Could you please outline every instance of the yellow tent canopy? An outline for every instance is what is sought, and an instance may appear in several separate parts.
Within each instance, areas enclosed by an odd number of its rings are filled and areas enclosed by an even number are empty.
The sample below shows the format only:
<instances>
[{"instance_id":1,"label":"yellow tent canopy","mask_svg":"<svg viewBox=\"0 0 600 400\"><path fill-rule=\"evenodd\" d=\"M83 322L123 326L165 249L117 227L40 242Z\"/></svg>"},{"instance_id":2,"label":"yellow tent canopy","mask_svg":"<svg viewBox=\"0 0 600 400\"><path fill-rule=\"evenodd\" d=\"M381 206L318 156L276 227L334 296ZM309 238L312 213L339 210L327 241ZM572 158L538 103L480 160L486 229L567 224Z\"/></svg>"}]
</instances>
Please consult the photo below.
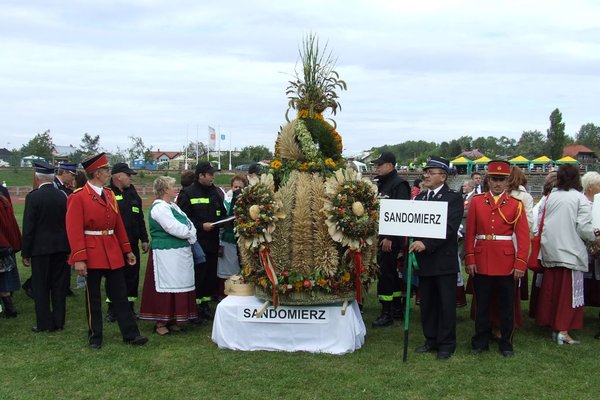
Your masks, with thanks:
<instances>
[{"instance_id":1,"label":"yellow tent canopy","mask_svg":"<svg viewBox=\"0 0 600 400\"><path fill-rule=\"evenodd\" d=\"M552 160L546 156L540 156L531 161L532 163L537 164L544 164L552 162Z\"/></svg>"},{"instance_id":2,"label":"yellow tent canopy","mask_svg":"<svg viewBox=\"0 0 600 400\"><path fill-rule=\"evenodd\" d=\"M457 164L461 165L464 164L469 164L473 162L467 158L463 156L461 156L451 161L451 163L456 165Z\"/></svg>"},{"instance_id":3,"label":"yellow tent canopy","mask_svg":"<svg viewBox=\"0 0 600 400\"><path fill-rule=\"evenodd\" d=\"M528 159L520 155L509 160L510 163L513 164L526 164L530 161Z\"/></svg>"},{"instance_id":4,"label":"yellow tent canopy","mask_svg":"<svg viewBox=\"0 0 600 400\"><path fill-rule=\"evenodd\" d=\"M486 164L491 161L491 159L485 156L483 156L473 161L476 164Z\"/></svg>"},{"instance_id":5,"label":"yellow tent canopy","mask_svg":"<svg viewBox=\"0 0 600 400\"><path fill-rule=\"evenodd\" d=\"M558 164L567 164L565 163L579 164L579 162L575 159L569 156L566 156L556 160L557 165Z\"/></svg>"}]
</instances>

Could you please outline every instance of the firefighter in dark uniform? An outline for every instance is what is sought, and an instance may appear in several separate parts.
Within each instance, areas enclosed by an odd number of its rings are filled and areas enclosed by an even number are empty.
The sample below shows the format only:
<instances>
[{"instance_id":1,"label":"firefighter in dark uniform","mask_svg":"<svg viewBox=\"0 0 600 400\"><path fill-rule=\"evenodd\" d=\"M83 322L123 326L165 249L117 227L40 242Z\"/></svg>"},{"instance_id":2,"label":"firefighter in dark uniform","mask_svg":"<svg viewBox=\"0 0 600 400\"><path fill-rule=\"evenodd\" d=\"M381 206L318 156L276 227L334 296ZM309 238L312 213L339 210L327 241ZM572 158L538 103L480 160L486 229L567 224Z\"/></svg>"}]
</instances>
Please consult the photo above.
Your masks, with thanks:
<instances>
[{"instance_id":1,"label":"firefighter in dark uniform","mask_svg":"<svg viewBox=\"0 0 600 400\"><path fill-rule=\"evenodd\" d=\"M419 267L419 281L421 320L425 341L424 345L417 348L416 353L437 352L437 360L447 360L456 350L456 279L459 267L457 235L463 214L463 203L462 196L457 192L449 188L446 182L449 171L449 162L444 158L431 156L423 170L423 182L427 190L417 195L416 200L423 201L430 201L447 202L447 219L444 239L424 238L415 238L408 251L415 252Z\"/></svg>"},{"instance_id":2,"label":"firefighter in dark uniform","mask_svg":"<svg viewBox=\"0 0 600 400\"><path fill-rule=\"evenodd\" d=\"M500 325L501 337L499 341L499 350L504 357L511 357L513 353L512 336L514 325L514 302L520 300L515 298L515 284L525 273L530 243L528 223L524 207L520 200L512 197L505 192L510 171L510 164L505 161L489 161L488 166L487 178L489 186L489 191L472 197L466 221L465 248L465 261L467 273L474 278L474 296L476 303L475 334L472 339L472 353L477 354L488 350L491 336L491 305L495 300L500 316ZM513 243L513 233L517 243Z\"/></svg>"},{"instance_id":3,"label":"firefighter in dark uniform","mask_svg":"<svg viewBox=\"0 0 600 400\"><path fill-rule=\"evenodd\" d=\"M382 307L381 315L371 325L376 328L392 325L394 319L403 319L403 312L401 298L401 281L397 269L398 257L403 248L405 241L405 237L387 236L380 235L377 258L380 274L377 287L378 297ZM382 152L378 159L372 161L376 166L377 175L376 179L380 198L388 199L409 200L411 192L410 184L398 175L395 168L396 162L394 154L390 152Z\"/></svg>"},{"instance_id":4,"label":"firefighter in dark uniform","mask_svg":"<svg viewBox=\"0 0 600 400\"><path fill-rule=\"evenodd\" d=\"M220 244L219 235L219 227L210 224L226 217L227 213L223 200L224 196L223 191L213 184L215 170L209 162L201 162L196 166L194 183L181 191L178 196L177 201L178 206L183 210L196 227L198 241L206 255L206 262L195 265L196 301L198 305L198 313L201 319L213 319L213 314L209 305L218 288L217 268Z\"/></svg>"},{"instance_id":5,"label":"firefighter in dark uniform","mask_svg":"<svg viewBox=\"0 0 600 400\"><path fill-rule=\"evenodd\" d=\"M135 345L143 345L149 340L141 335L128 303L123 268L126 264L133 265L137 261L130 245L113 191L103 186L108 184L111 176L108 161L104 153L85 159L82 163L88 177L88 182L69 197L67 203L66 226L71 252L69 260L79 275L86 277L86 310L88 325L88 341L90 348L97 350L101 348L103 337L101 294L101 284L102 276L106 279L106 287L113 304L113 308L124 342Z\"/></svg>"},{"instance_id":6,"label":"firefighter in dark uniform","mask_svg":"<svg viewBox=\"0 0 600 400\"><path fill-rule=\"evenodd\" d=\"M112 176L109 187L113 192L117 201L122 219L131 245L132 251L136 257L136 263L125 267L124 272L127 289L128 300L132 311L136 316L134 305L138 297L139 276L140 268L140 254L139 243L141 243L143 253L148 253L149 241L142 206L142 201L135 188L131 183L131 176L138 174L125 163L116 163L113 167L111 172ZM110 301L107 297L108 308L106 320L110 322L116 321Z\"/></svg>"},{"instance_id":7,"label":"firefighter in dark uniform","mask_svg":"<svg viewBox=\"0 0 600 400\"><path fill-rule=\"evenodd\" d=\"M54 180L55 187L64 192L68 196L73 192L74 182L73 183L77 170L76 172L77 164L75 163L71 163L61 162L58 166Z\"/></svg>"},{"instance_id":8,"label":"firefighter in dark uniform","mask_svg":"<svg viewBox=\"0 0 600 400\"><path fill-rule=\"evenodd\" d=\"M55 167L44 162L34 162L36 180L39 188L27 193L23 218L23 242L22 249L23 265L32 267L31 282L34 296L36 319L36 325L31 329L35 332L48 332L63 329L65 323L66 305L66 294L70 273L70 268L67 262L68 255L70 250L65 227L65 220L67 201L66 195L53 185Z\"/></svg>"}]
</instances>

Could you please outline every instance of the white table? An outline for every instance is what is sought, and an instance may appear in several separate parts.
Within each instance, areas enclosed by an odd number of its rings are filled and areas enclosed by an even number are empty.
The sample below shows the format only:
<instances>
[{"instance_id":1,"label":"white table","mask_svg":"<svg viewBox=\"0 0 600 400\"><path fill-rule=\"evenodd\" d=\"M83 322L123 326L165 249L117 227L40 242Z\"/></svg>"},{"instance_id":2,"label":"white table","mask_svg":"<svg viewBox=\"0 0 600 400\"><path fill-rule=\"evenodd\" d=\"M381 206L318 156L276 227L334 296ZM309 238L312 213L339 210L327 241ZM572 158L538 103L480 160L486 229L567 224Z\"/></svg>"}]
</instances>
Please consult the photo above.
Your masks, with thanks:
<instances>
[{"instance_id":1,"label":"white table","mask_svg":"<svg viewBox=\"0 0 600 400\"><path fill-rule=\"evenodd\" d=\"M211 339L221 348L249 351L259 350L276 351L303 351L319 353L342 354L351 352L362 347L366 333L366 328L356 302L350 302L343 316L341 312L341 305L305 306L280 306L275 310L271 305L260 319L255 317L256 312L261 308L263 303L253 296L230 296L220 302L216 310Z\"/></svg>"}]
</instances>

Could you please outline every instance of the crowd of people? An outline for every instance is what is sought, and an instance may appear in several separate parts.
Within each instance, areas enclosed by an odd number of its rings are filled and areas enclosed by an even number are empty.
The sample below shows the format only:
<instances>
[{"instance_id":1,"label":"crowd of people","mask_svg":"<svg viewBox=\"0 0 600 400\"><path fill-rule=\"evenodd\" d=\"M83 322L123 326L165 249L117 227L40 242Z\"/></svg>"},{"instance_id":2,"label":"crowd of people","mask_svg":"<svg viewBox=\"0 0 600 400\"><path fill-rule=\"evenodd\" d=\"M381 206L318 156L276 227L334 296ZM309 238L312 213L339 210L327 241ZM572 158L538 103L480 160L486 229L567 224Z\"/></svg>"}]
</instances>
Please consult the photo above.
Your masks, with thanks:
<instances>
[{"instance_id":1,"label":"crowd of people","mask_svg":"<svg viewBox=\"0 0 600 400\"><path fill-rule=\"evenodd\" d=\"M11 294L21 287L16 255L20 251L24 267L31 267L30 289L35 303L35 332L49 332L64 329L71 269L78 273L77 287L84 287L88 346L99 350L103 343L103 321L117 322L125 344L144 345L149 339L140 333L137 320L153 321L155 334L162 336L181 331L184 323L201 324L214 317L214 304L224 297L224 280L241 271L232 221L223 222L233 215L235 200L240 191L259 180L259 165L253 165L247 176L233 176L228 193L213 184L216 171L209 162L200 162L193 171L183 172L178 189L175 178L160 176L152 183L155 197L147 214L149 233L143 211L143 202L131 181L136 172L123 162L110 166L104 153L83 160L84 174L74 164L62 163L57 168L44 162L35 163L35 188L26 196L21 236L8 191L0 190L0 297L4 318L17 317L17 311ZM566 163L547 175L541 200L536 205L528 192L526 175L516 166L497 160L489 162L485 176L476 172L455 191L448 186L449 161L432 156L423 169L423 175L411 185L397 173L395 155L384 151L374 162L380 199L447 202L446 238L380 236L377 260L380 273L376 291L382 311L372 323L373 328L387 327L404 318L405 296L403 259L414 252L419 268L414 284L418 294L424 341L416 353L435 353L438 360L447 360L456 350L456 308L466 305L465 292L472 294L471 315L475 325L470 347L475 355L488 350L494 340L503 356L512 357L515 329L524 326L520 301L530 299L529 314L539 326L548 326L556 344L578 344L571 331L583 328L583 306L600 306L600 232L592 226L592 200L600 191L600 173L588 172L581 179L578 168ZM539 258L543 266L529 281L527 272L531 238L538 233L541 239ZM139 302L140 262L142 253L149 253ZM106 298L102 297L102 279ZM465 286L463 276L469 279Z\"/></svg>"}]
</instances>

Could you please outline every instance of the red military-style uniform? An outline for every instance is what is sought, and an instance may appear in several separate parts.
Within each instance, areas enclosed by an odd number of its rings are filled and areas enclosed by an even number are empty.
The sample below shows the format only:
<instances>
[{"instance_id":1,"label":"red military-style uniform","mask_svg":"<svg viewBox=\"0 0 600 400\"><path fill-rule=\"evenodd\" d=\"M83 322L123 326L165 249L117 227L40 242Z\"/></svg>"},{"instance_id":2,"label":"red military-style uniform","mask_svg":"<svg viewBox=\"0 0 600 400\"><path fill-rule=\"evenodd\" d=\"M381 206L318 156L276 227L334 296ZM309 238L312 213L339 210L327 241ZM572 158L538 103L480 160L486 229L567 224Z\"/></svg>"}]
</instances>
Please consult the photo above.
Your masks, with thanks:
<instances>
[{"instance_id":1,"label":"red military-style uniform","mask_svg":"<svg viewBox=\"0 0 600 400\"><path fill-rule=\"evenodd\" d=\"M526 271L530 241L528 223L521 201L508 195L504 191L496 202L490 192L472 196L466 222L465 247L465 265L475 264L477 268L477 274L499 276L511 275L513 269ZM512 236L514 232L516 239L516 251L512 240L506 238ZM493 240L499 236L507 240Z\"/></svg>"},{"instance_id":2,"label":"red military-style uniform","mask_svg":"<svg viewBox=\"0 0 600 400\"><path fill-rule=\"evenodd\" d=\"M107 188L103 188L104 199L95 192L87 183L84 187L74 192L68 199L66 218L66 227L71 250L69 261L71 265L79 261L86 261L88 269L116 269L121 268L125 265L124 254L132 251L124 225L119 212L118 204L112 191Z\"/></svg>"}]
</instances>

